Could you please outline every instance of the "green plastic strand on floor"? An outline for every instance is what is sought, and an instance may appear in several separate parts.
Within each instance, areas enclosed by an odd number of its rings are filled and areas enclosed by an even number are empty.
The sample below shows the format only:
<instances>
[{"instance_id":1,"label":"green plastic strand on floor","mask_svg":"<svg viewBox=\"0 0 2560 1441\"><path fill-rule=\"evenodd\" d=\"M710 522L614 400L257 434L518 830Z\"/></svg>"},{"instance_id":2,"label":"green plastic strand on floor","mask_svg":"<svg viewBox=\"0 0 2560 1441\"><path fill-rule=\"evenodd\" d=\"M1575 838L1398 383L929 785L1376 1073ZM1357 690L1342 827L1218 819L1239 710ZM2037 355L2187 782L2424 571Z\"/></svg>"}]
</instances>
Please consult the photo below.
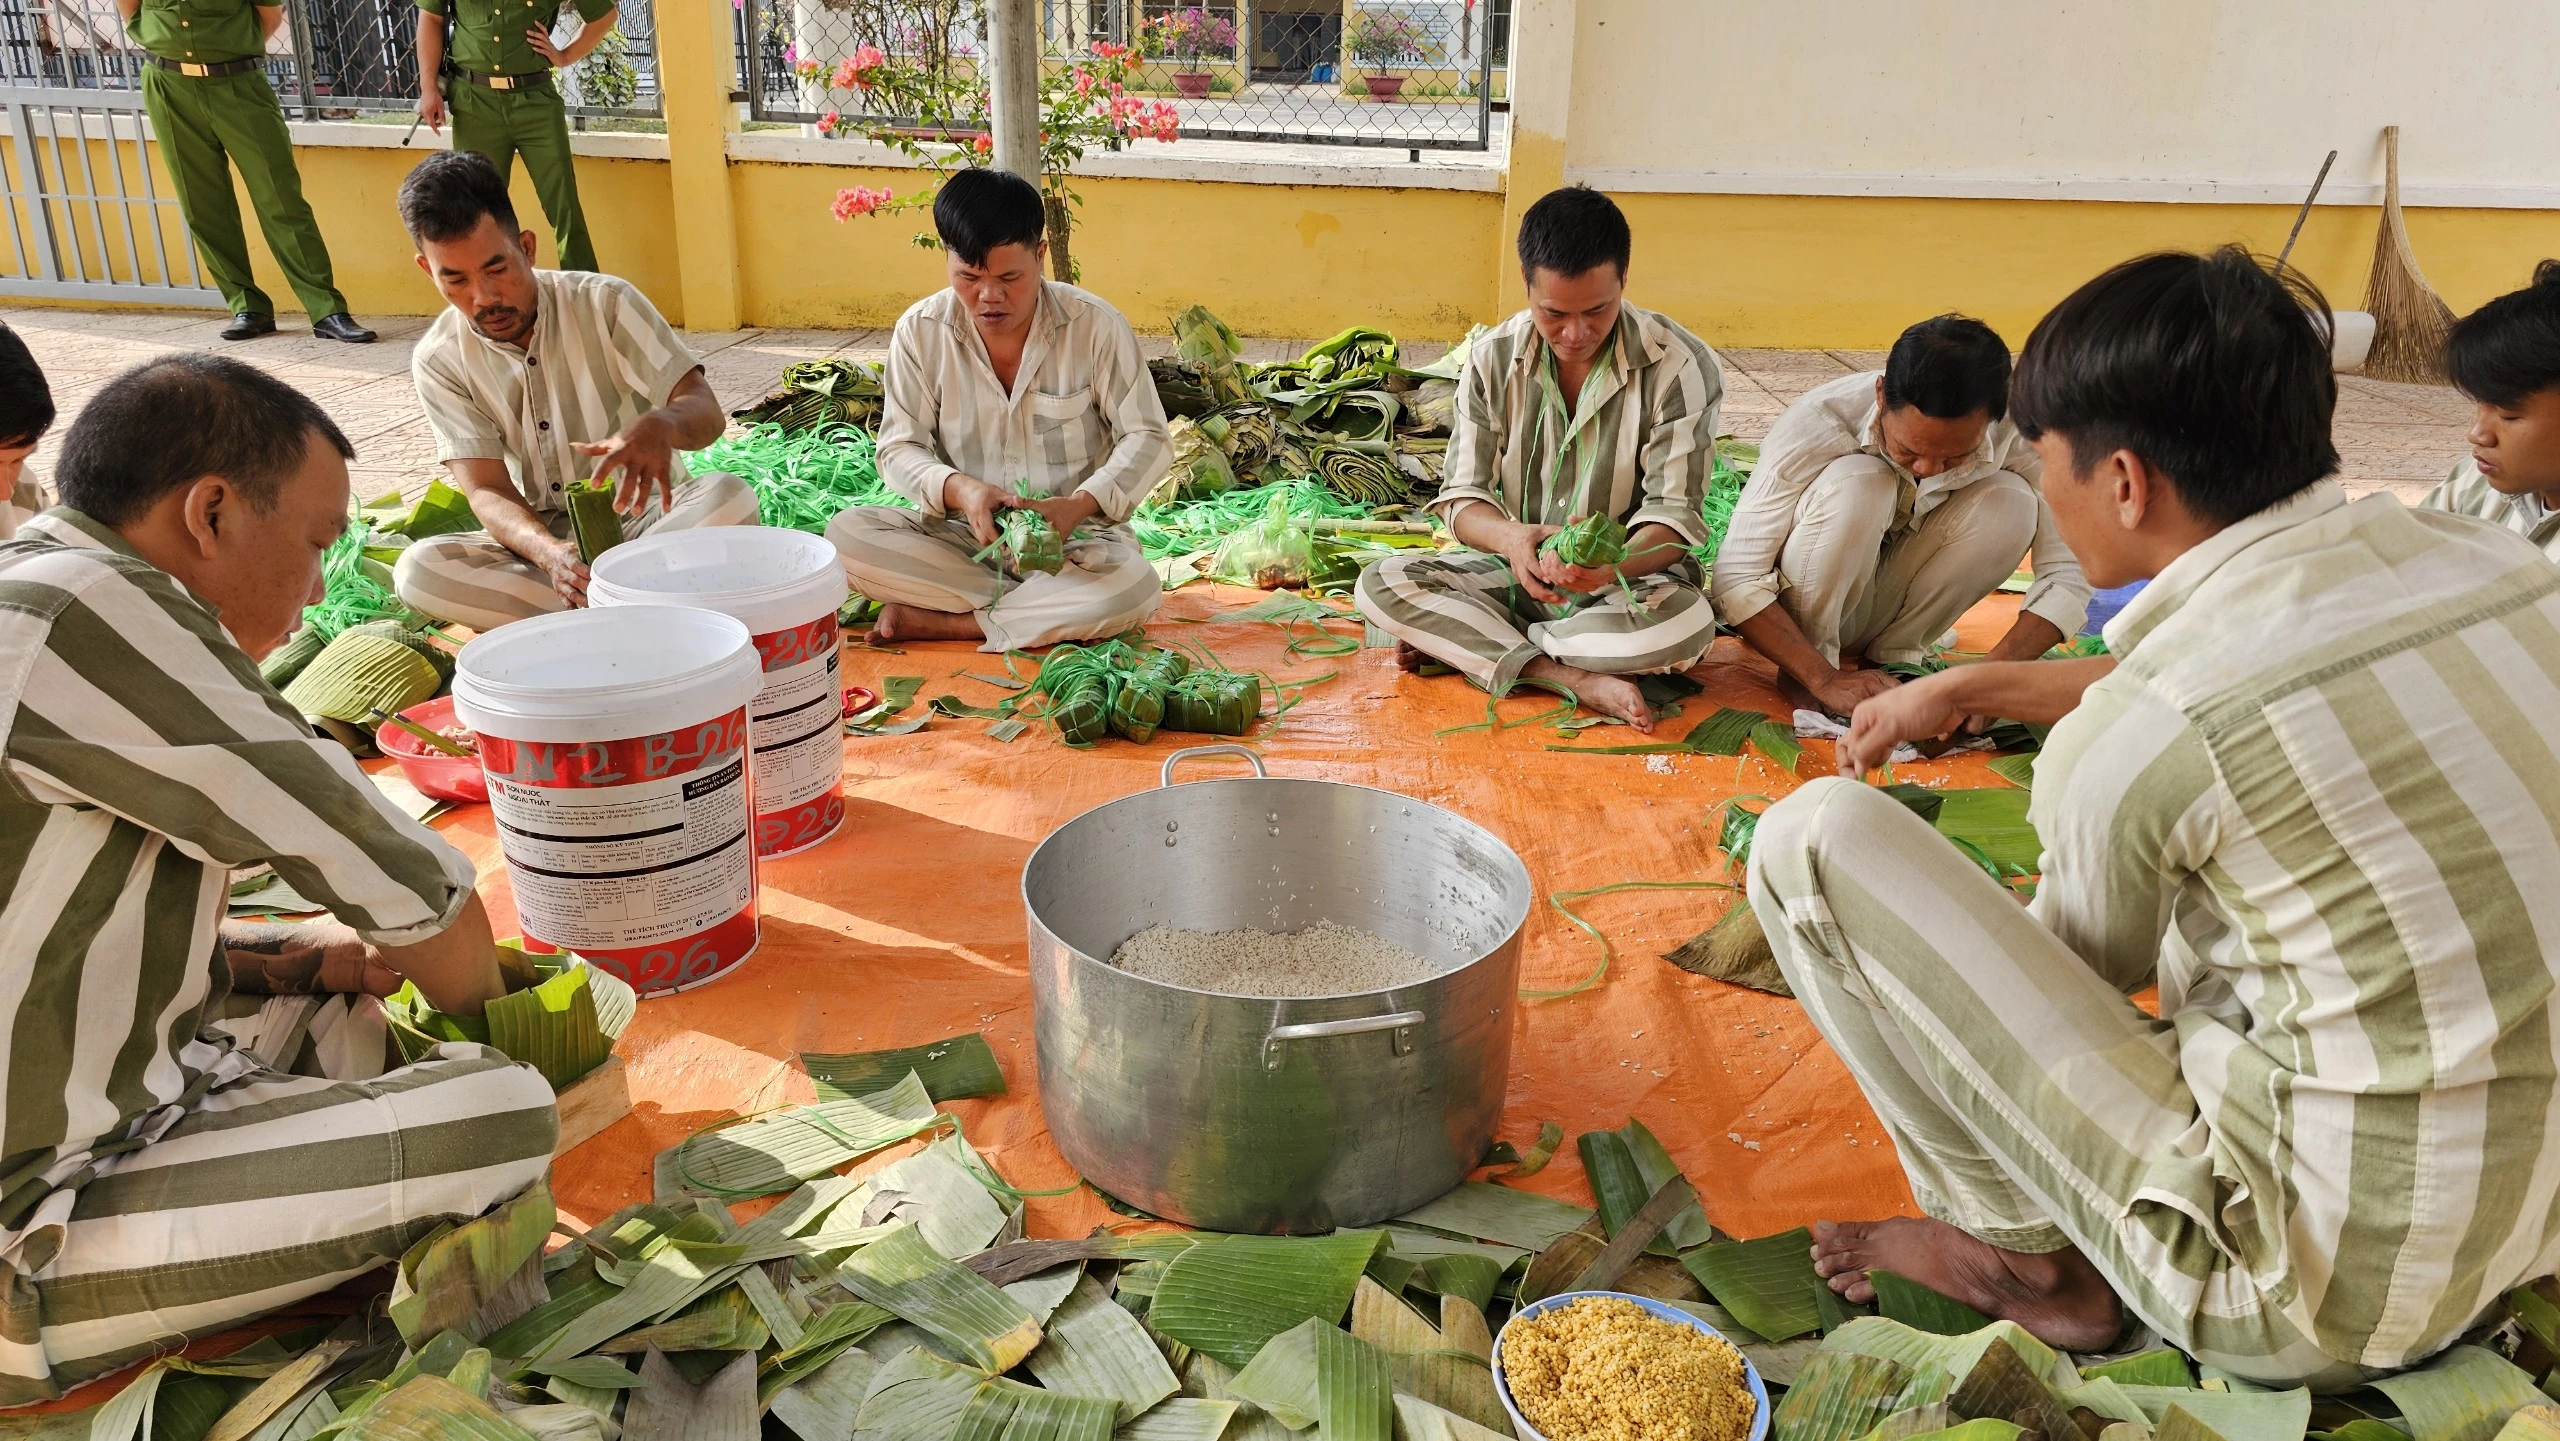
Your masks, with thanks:
<instances>
[{"instance_id":1,"label":"green plastic strand on floor","mask_svg":"<svg viewBox=\"0 0 2560 1441\"><path fill-rule=\"evenodd\" d=\"M411 625L424 625L426 620L401 602L391 588L389 570L381 561L369 558L363 552L371 533L365 521L355 520L324 553L323 568L325 594L322 603L305 608L305 621L328 639L369 620L392 619Z\"/></svg>"}]
</instances>

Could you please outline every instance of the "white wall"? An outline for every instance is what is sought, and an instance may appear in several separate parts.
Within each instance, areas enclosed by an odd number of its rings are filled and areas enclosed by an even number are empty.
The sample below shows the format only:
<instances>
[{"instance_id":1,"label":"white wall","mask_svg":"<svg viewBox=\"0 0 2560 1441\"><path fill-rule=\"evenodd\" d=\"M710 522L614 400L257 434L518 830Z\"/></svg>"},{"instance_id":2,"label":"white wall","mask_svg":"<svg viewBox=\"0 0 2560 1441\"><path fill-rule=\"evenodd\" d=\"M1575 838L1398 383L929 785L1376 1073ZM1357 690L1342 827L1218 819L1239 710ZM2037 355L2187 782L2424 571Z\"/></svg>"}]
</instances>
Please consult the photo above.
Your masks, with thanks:
<instances>
[{"instance_id":1,"label":"white wall","mask_svg":"<svg viewBox=\"0 0 2560 1441\"><path fill-rule=\"evenodd\" d=\"M2323 202L2375 204L2382 180L2379 128L2401 124L2403 200L2412 205L2560 206L2560 4L2550 0L1580 0L1567 176L1611 189L1717 193L1858 194L2297 203L2326 150L2341 152Z\"/></svg>"}]
</instances>

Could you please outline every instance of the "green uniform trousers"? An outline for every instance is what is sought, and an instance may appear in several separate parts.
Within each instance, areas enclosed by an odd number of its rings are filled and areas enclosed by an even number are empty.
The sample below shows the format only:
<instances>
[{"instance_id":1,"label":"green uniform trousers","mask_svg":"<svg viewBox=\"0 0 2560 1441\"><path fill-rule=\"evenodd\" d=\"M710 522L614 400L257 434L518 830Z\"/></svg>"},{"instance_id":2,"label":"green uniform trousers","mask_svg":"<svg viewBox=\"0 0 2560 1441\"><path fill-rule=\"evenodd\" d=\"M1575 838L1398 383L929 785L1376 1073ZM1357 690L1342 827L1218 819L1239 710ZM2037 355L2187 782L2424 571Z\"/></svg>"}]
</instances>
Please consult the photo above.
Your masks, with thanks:
<instances>
[{"instance_id":1,"label":"green uniform trousers","mask_svg":"<svg viewBox=\"0 0 2560 1441\"><path fill-rule=\"evenodd\" d=\"M304 197L281 107L266 75L255 70L232 76L190 78L147 64L142 73L147 111L184 220L207 270L234 312L273 316L274 303L255 282L230 170L238 168L271 250L308 314L315 320L348 312L347 302L334 285L331 262L315 218Z\"/></svg>"},{"instance_id":2,"label":"green uniform trousers","mask_svg":"<svg viewBox=\"0 0 2560 1441\"><path fill-rule=\"evenodd\" d=\"M547 218L554 228L558 268L593 272L598 266L580 203L564 103L555 85L504 92L457 77L451 83L448 101L454 148L475 151L489 158L504 179L509 176L513 158L521 155Z\"/></svg>"}]
</instances>

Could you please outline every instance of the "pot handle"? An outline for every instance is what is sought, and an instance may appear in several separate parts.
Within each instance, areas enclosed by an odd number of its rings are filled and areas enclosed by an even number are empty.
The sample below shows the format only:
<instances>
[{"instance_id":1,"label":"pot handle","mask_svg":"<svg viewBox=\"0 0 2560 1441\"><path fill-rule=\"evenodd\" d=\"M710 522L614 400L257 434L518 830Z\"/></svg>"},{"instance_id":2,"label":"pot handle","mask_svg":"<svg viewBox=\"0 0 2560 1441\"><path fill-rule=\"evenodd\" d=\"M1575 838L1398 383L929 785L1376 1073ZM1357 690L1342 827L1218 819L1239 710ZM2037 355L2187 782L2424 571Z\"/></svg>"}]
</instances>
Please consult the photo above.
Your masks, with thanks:
<instances>
[{"instance_id":1,"label":"pot handle","mask_svg":"<svg viewBox=\"0 0 2560 1441\"><path fill-rule=\"evenodd\" d=\"M1412 1048L1412 1031L1428 1019L1422 1011L1408 1010L1372 1016L1274 1026L1267 1035L1263 1051L1266 1069L1276 1071L1282 1064L1281 1046L1284 1042L1388 1031L1394 1031L1392 1046L1396 1055L1408 1054Z\"/></svg>"},{"instance_id":2,"label":"pot handle","mask_svg":"<svg viewBox=\"0 0 2560 1441\"><path fill-rule=\"evenodd\" d=\"M1160 776L1160 788L1172 786L1176 767L1185 760L1199 757L1217 755L1237 755L1248 760L1257 779L1268 779L1268 773L1259 754L1240 744L1225 743L1183 748L1166 757Z\"/></svg>"}]
</instances>

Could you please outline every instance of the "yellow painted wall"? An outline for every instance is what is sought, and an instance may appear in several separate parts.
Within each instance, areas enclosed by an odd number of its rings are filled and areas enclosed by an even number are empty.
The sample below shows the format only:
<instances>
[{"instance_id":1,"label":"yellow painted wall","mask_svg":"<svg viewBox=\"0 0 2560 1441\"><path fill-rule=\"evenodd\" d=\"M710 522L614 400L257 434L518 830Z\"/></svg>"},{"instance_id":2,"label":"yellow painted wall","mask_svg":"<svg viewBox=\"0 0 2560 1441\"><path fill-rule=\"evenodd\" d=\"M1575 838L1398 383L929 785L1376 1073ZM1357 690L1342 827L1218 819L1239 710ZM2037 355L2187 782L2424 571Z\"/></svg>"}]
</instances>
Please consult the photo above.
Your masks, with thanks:
<instances>
[{"instance_id":1,"label":"yellow painted wall","mask_svg":"<svg viewBox=\"0 0 2560 1441\"><path fill-rule=\"evenodd\" d=\"M2237 241L2269 254L2281 248L2293 207L1850 197L1672 195L1618 194L1636 235L1631 298L1670 313L1718 346L1881 349L1912 321L1949 309L1976 315L2017 346L2050 305L2110 264L2154 249L2202 249ZM2406 212L2413 242L2428 279L2458 314L2525 282L2536 259L2560 251L2560 227L2540 211L2426 209ZM2311 216L2293 260L2342 309L2360 309L2379 216L2372 208L2321 208Z\"/></svg>"},{"instance_id":2,"label":"yellow painted wall","mask_svg":"<svg viewBox=\"0 0 2560 1441\"><path fill-rule=\"evenodd\" d=\"M1074 245L1085 285L1117 304L1140 330L1162 332L1174 312L1201 302L1246 334L1324 336L1355 323L1376 323L1415 339L1456 339L1491 312L1489 277L1502 200L1498 193L1091 178L1077 182L1084 201ZM827 208L839 186L887 186L905 195L915 188L914 172L742 161L731 168L740 220L742 300L751 323L782 326L887 326L916 297L944 283L942 257L911 242L931 222L921 211L834 221Z\"/></svg>"}]
</instances>

